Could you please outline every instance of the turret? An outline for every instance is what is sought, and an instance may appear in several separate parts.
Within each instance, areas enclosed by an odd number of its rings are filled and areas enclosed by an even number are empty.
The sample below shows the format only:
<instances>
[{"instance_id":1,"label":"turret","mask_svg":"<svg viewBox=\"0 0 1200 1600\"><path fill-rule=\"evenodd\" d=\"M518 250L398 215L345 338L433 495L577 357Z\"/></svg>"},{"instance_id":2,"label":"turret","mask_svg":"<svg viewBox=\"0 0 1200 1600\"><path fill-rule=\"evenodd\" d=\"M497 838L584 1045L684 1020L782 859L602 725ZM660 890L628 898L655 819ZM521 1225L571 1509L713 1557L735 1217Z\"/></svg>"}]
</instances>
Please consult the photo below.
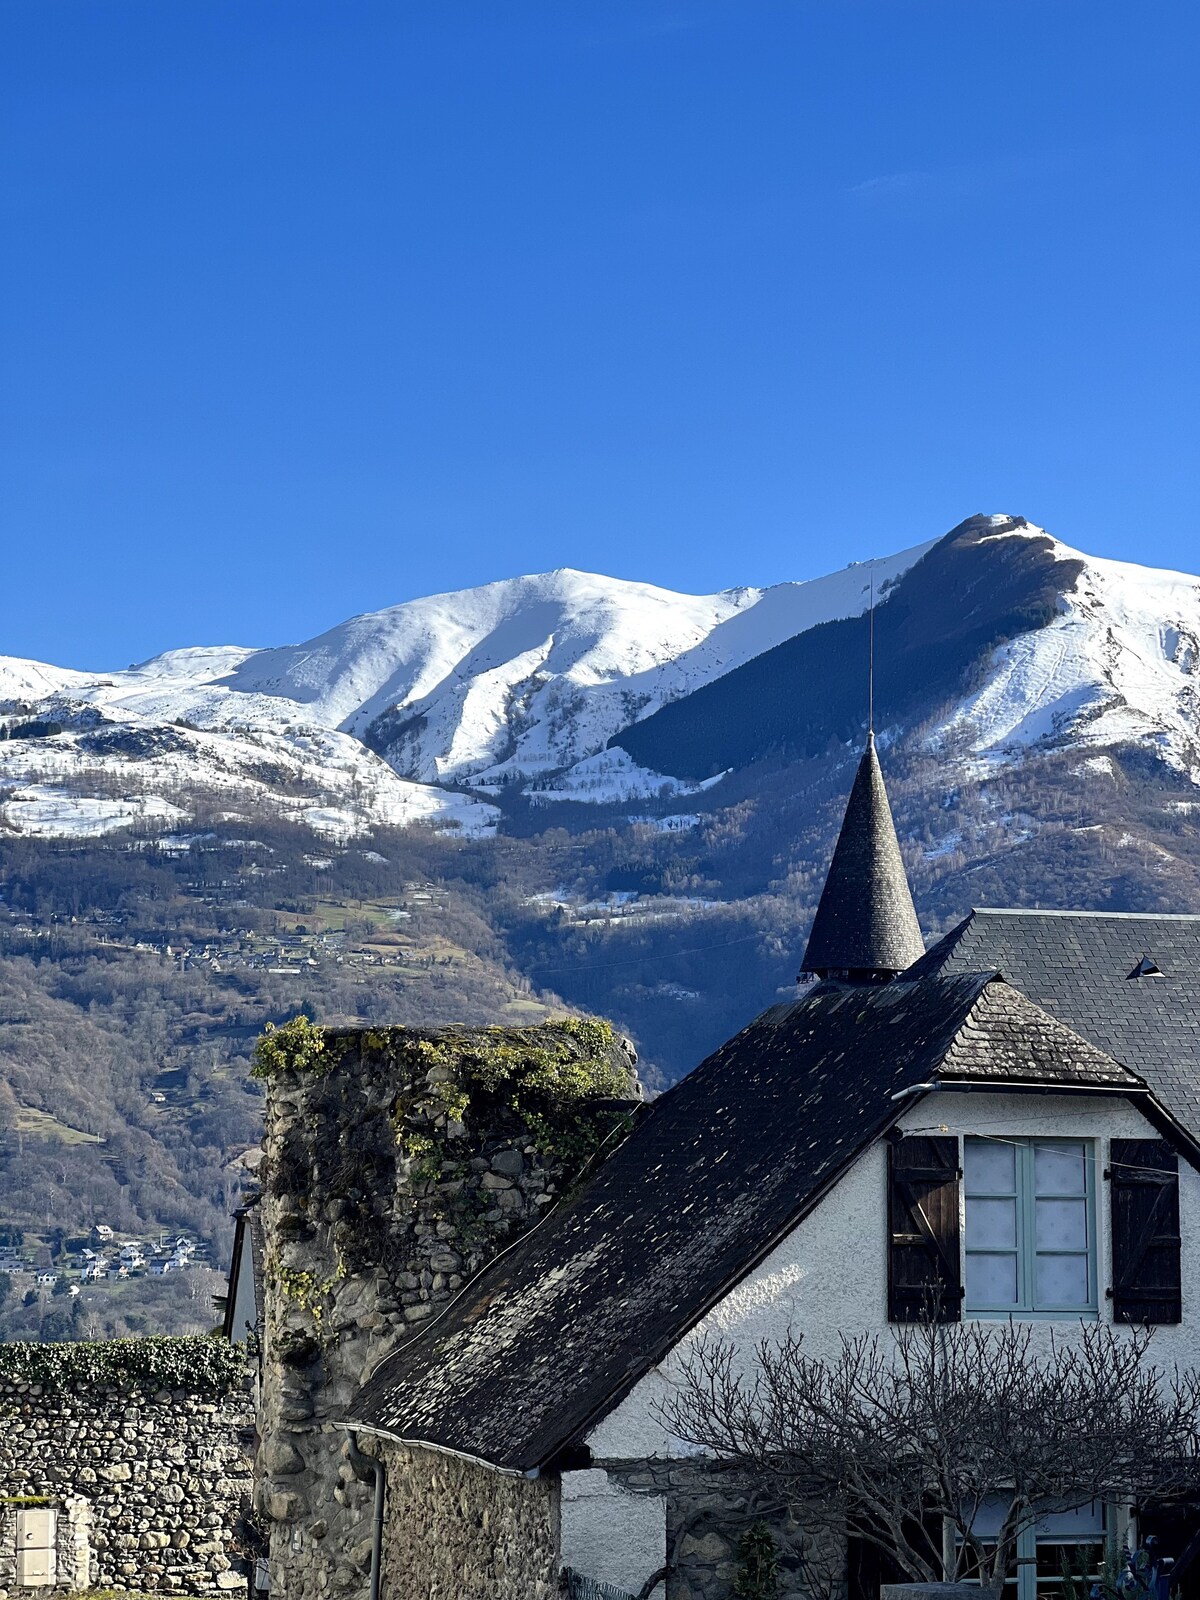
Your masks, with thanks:
<instances>
[{"instance_id":1,"label":"turret","mask_svg":"<svg viewBox=\"0 0 1200 1600\"><path fill-rule=\"evenodd\" d=\"M924 946L897 839L873 736L871 732L856 775L800 971L860 983L888 982L924 954Z\"/></svg>"}]
</instances>

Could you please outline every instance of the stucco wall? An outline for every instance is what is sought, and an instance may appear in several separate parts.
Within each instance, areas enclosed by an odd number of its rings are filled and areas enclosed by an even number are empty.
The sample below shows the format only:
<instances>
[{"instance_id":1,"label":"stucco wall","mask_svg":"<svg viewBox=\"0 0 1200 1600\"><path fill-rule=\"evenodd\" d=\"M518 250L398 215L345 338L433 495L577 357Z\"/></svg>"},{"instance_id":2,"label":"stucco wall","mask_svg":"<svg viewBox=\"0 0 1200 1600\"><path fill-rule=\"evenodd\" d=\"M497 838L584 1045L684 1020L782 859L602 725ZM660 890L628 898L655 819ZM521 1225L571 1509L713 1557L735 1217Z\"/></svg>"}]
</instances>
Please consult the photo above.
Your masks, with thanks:
<instances>
[{"instance_id":1,"label":"stucco wall","mask_svg":"<svg viewBox=\"0 0 1200 1600\"><path fill-rule=\"evenodd\" d=\"M381 1443L380 1450L387 1472L381 1593L389 1600L553 1600L558 1592L557 1489L553 1478L529 1479L497 1473L452 1456Z\"/></svg>"},{"instance_id":2,"label":"stucco wall","mask_svg":"<svg viewBox=\"0 0 1200 1600\"><path fill-rule=\"evenodd\" d=\"M657 1493L635 1492L600 1468L563 1473L561 1481L561 1558L564 1566L635 1594L666 1563L667 1497L664 1489ZM662 1600L665 1590L661 1584L653 1591L652 1600ZM620 1539L612 1538L613 1527L621 1528Z\"/></svg>"},{"instance_id":3,"label":"stucco wall","mask_svg":"<svg viewBox=\"0 0 1200 1600\"><path fill-rule=\"evenodd\" d=\"M683 1339L594 1430L587 1440L595 1459L627 1460L690 1454L688 1447L669 1437L655 1415L667 1393L671 1373L705 1335L736 1341L749 1362L758 1343L777 1340L791 1328L803 1332L809 1354L834 1356L841 1333L887 1332L886 1149L879 1143L866 1152L808 1217ZM1151 1138L1159 1135L1130 1102L1116 1098L944 1092L932 1093L907 1112L900 1125L903 1131L1083 1138L1097 1142L1098 1167L1104 1169L1110 1138ZM1200 1174L1180 1159L1180 1201L1183 1244L1183 1322L1156 1331L1153 1354L1160 1365L1200 1366ZM1100 1317L1112 1316L1103 1291L1110 1282L1111 1239L1107 1186L1102 1184L1097 1204ZM1071 1336L1072 1322L1039 1323L1060 1339Z\"/></svg>"}]
</instances>

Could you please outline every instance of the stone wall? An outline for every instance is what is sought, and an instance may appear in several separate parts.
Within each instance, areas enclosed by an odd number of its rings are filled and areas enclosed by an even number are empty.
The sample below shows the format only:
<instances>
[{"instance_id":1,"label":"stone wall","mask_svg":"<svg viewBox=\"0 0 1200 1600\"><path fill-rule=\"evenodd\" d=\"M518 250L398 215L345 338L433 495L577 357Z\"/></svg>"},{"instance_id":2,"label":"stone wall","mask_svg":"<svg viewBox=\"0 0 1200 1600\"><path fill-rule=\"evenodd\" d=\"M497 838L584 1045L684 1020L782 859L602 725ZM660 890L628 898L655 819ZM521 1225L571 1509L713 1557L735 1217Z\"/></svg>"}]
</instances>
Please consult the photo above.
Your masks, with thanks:
<instances>
[{"instance_id":1,"label":"stone wall","mask_svg":"<svg viewBox=\"0 0 1200 1600\"><path fill-rule=\"evenodd\" d=\"M389 1445L382 1447L388 1486L381 1587L384 1596L442 1600L550 1600L558 1594L558 1569L556 1485L551 1478L528 1479L496 1473L460 1459L432 1452Z\"/></svg>"},{"instance_id":2,"label":"stone wall","mask_svg":"<svg viewBox=\"0 0 1200 1600\"><path fill-rule=\"evenodd\" d=\"M640 1462L614 1461L597 1464L620 1489L633 1495L654 1497L665 1510L666 1600L731 1600L742 1566L738 1551L742 1538L754 1525L765 1524L772 1536L779 1561L778 1600L800 1600L825 1591L829 1572L839 1577L844 1568L845 1548L822 1550L810 1547L802 1529L782 1507L772 1504L737 1475L711 1463L657 1458ZM813 1583L805 1584L805 1560L813 1564Z\"/></svg>"},{"instance_id":3,"label":"stone wall","mask_svg":"<svg viewBox=\"0 0 1200 1600\"><path fill-rule=\"evenodd\" d=\"M151 1391L77 1383L57 1390L41 1384L0 1380L0 1501L44 1496L61 1508L75 1496L86 1501L90 1511L91 1585L200 1595L245 1587L239 1548L243 1511L249 1509L252 1481L250 1448L252 1418L245 1392L215 1398L179 1390ZM60 1510L60 1534L67 1520Z\"/></svg>"},{"instance_id":4,"label":"stone wall","mask_svg":"<svg viewBox=\"0 0 1200 1600\"><path fill-rule=\"evenodd\" d=\"M493 1255L546 1212L600 1141L615 1139L628 1123L628 1102L640 1096L632 1050L601 1024L568 1021L528 1029L344 1031L295 1028L287 1049L266 1055L262 1074L268 1082L261 1210L266 1247L259 1504L271 1525L271 1569L274 1600L317 1600L366 1593L371 1555L373 1485L359 1453L371 1448L339 1427L366 1372L421 1325ZM388 1600L409 1600L409 1591L394 1586ZM390 1504L405 1492L392 1476Z\"/></svg>"}]
</instances>

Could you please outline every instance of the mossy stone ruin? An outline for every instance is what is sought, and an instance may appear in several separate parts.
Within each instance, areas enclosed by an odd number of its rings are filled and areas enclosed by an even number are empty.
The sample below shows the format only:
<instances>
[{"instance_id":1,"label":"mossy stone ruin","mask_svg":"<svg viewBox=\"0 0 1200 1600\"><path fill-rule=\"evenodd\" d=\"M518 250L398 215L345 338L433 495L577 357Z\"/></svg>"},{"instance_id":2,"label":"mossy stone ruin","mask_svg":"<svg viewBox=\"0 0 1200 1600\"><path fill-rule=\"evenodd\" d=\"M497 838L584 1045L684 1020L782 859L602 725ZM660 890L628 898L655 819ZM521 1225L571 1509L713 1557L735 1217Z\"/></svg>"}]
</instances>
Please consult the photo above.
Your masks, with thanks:
<instances>
[{"instance_id":1,"label":"mossy stone ruin","mask_svg":"<svg viewBox=\"0 0 1200 1600\"><path fill-rule=\"evenodd\" d=\"M605 1022L570 1017L527 1028L322 1029L302 1017L266 1034L256 1054L255 1074L268 1085L262 1211L266 1247L264 1357L260 1505L276 1524L280 1597L350 1592L362 1581L358 1558L370 1489L348 1468L344 1435L328 1426L343 1417L366 1370L429 1317L496 1253L535 1223L626 1135L642 1096L632 1048Z\"/></svg>"}]
</instances>

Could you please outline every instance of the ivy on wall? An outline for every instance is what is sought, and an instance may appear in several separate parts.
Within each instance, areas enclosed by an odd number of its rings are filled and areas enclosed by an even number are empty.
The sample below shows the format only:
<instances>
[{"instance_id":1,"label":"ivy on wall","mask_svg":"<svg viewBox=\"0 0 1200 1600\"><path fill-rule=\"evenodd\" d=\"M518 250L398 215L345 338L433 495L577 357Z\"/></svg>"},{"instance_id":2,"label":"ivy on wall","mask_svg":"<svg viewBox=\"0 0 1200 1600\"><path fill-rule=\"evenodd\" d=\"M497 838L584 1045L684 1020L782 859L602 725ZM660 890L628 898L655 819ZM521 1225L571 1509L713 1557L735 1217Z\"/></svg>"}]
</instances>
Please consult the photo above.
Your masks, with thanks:
<instances>
[{"instance_id":1,"label":"ivy on wall","mask_svg":"<svg viewBox=\"0 0 1200 1600\"><path fill-rule=\"evenodd\" d=\"M65 1391L79 1386L142 1390L181 1390L205 1396L220 1396L240 1389L248 1377L244 1349L217 1336L191 1336L135 1338L98 1342L42 1343L22 1342L0 1343L0 1382L40 1385L47 1392Z\"/></svg>"},{"instance_id":2,"label":"ivy on wall","mask_svg":"<svg viewBox=\"0 0 1200 1600\"><path fill-rule=\"evenodd\" d=\"M252 1075L264 1081L290 1073L309 1080L323 1079L351 1052L376 1055L389 1067L408 1066L413 1088L396 1100L392 1119L402 1154L419 1164L418 1177L435 1178L448 1154L446 1134L431 1123L469 1125L474 1119L492 1125L497 1111L508 1114L528 1131L544 1160L561 1163L568 1173L577 1173L612 1132L613 1119L595 1116L595 1102L625 1100L630 1092L629 1066L612 1025L600 1019L568 1017L527 1028L443 1029L435 1032L399 1027L349 1032L323 1029L302 1014L279 1026L269 1025L255 1047Z\"/></svg>"},{"instance_id":3,"label":"ivy on wall","mask_svg":"<svg viewBox=\"0 0 1200 1600\"><path fill-rule=\"evenodd\" d=\"M624 1099L629 1093L629 1070L619 1062L619 1040L610 1023L596 1019L564 1018L529 1029L492 1029L405 1039L401 1048L424 1069L436 1107L452 1123L468 1125L476 1119L492 1125L496 1110L508 1113L527 1129L543 1160L562 1164L569 1178L579 1171L612 1131L612 1121L595 1116L595 1102ZM448 1154L446 1137L413 1126L414 1120L425 1121L421 1094L399 1097L393 1114L398 1143L407 1156L421 1160L433 1177Z\"/></svg>"},{"instance_id":4,"label":"ivy on wall","mask_svg":"<svg viewBox=\"0 0 1200 1600\"><path fill-rule=\"evenodd\" d=\"M265 1271L284 1323L271 1336L278 1359L303 1367L339 1336L327 1318L339 1281L382 1269L398 1279L422 1270L416 1231L437 1231L462 1264L437 1270L474 1272L487 1256L492 1239L510 1239L542 1214L535 1206L568 1192L632 1125L631 1102L639 1093L631 1050L606 1021L569 1016L526 1027L320 1029L304 1015L267 1032L257 1047L255 1072L284 1089L281 1115L263 1174L268 1197L277 1201ZM500 1151L517 1153L505 1185L518 1189L516 1206L498 1203L490 1166Z\"/></svg>"},{"instance_id":5,"label":"ivy on wall","mask_svg":"<svg viewBox=\"0 0 1200 1600\"><path fill-rule=\"evenodd\" d=\"M321 1077L337 1064L349 1043L349 1039L332 1037L302 1013L279 1026L269 1022L254 1048L251 1076L260 1080L267 1080L289 1070Z\"/></svg>"}]
</instances>

